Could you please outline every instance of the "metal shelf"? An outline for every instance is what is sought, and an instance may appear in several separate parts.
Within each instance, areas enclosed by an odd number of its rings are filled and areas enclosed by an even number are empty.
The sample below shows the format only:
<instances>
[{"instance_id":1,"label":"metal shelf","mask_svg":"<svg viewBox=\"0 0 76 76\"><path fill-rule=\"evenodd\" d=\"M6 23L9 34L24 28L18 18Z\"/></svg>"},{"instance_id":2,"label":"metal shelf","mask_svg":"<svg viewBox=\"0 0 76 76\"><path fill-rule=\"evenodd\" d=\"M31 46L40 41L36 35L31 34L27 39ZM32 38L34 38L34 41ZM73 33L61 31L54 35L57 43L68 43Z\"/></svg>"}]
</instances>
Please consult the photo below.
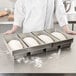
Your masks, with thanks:
<instances>
[{"instance_id":1,"label":"metal shelf","mask_svg":"<svg viewBox=\"0 0 76 76\"><path fill-rule=\"evenodd\" d=\"M6 17L0 17L0 24L13 24L13 21L8 21L8 16L4 16Z\"/></svg>"},{"instance_id":2,"label":"metal shelf","mask_svg":"<svg viewBox=\"0 0 76 76\"><path fill-rule=\"evenodd\" d=\"M8 24L13 24L13 22L0 22L0 24L5 24L3 25Z\"/></svg>"}]
</instances>

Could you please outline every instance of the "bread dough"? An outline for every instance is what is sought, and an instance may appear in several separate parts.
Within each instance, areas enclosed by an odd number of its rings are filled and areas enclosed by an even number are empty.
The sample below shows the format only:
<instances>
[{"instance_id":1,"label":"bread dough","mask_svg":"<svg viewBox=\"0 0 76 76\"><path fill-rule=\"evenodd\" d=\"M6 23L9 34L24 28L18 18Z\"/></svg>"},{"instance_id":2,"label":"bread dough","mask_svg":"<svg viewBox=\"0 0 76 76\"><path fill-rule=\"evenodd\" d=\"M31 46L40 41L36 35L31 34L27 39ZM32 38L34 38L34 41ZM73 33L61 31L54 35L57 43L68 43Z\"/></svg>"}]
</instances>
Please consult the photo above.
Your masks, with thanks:
<instances>
[{"instance_id":1,"label":"bread dough","mask_svg":"<svg viewBox=\"0 0 76 76\"><path fill-rule=\"evenodd\" d=\"M8 12L6 11L0 11L0 17L8 15Z\"/></svg>"},{"instance_id":2,"label":"bread dough","mask_svg":"<svg viewBox=\"0 0 76 76\"><path fill-rule=\"evenodd\" d=\"M39 35L38 37L43 41L46 43L52 43L53 41L49 36L45 35Z\"/></svg>"},{"instance_id":3,"label":"bread dough","mask_svg":"<svg viewBox=\"0 0 76 76\"><path fill-rule=\"evenodd\" d=\"M11 50L16 50L23 49L23 47L21 43L19 42L21 41L16 40L12 40L8 42L8 46L9 46Z\"/></svg>"},{"instance_id":4,"label":"bread dough","mask_svg":"<svg viewBox=\"0 0 76 76\"><path fill-rule=\"evenodd\" d=\"M50 34L52 34L52 35L61 40L66 40L66 37L61 33L57 32L54 32Z\"/></svg>"},{"instance_id":5,"label":"bread dough","mask_svg":"<svg viewBox=\"0 0 76 76\"><path fill-rule=\"evenodd\" d=\"M37 46L40 45L38 43L34 38L30 37L27 37L22 40L30 47Z\"/></svg>"},{"instance_id":6,"label":"bread dough","mask_svg":"<svg viewBox=\"0 0 76 76\"><path fill-rule=\"evenodd\" d=\"M14 14L10 14L8 17L9 22L10 21L14 21Z\"/></svg>"}]
</instances>

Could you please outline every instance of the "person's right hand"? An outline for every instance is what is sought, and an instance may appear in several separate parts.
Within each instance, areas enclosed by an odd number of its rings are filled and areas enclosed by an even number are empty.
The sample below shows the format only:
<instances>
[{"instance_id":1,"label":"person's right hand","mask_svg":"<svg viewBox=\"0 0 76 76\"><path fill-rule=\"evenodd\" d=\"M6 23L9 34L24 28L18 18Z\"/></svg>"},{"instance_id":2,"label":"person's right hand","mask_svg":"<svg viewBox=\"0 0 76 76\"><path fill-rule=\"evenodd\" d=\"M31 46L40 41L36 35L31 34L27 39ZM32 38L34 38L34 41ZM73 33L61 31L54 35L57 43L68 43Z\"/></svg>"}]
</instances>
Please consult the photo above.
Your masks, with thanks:
<instances>
[{"instance_id":1,"label":"person's right hand","mask_svg":"<svg viewBox=\"0 0 76 76\"><path fill-rule=\"evenodd\" d=\"M19 27L15 25L13 25L12 29L7 31L2 34L5 34L6 35L15 33Z\"/></svg>"},{"instance_id":2,"label":"person's right hand","mask_svg":"<svg viewBox=\"0 0 76 76\"><path fill-rule=\"evenodd\" d=\"M11 30L9 30L5 32L2 34L9 35L7 34L12 34L14 32Z\"/></svg>"}]
</instances>

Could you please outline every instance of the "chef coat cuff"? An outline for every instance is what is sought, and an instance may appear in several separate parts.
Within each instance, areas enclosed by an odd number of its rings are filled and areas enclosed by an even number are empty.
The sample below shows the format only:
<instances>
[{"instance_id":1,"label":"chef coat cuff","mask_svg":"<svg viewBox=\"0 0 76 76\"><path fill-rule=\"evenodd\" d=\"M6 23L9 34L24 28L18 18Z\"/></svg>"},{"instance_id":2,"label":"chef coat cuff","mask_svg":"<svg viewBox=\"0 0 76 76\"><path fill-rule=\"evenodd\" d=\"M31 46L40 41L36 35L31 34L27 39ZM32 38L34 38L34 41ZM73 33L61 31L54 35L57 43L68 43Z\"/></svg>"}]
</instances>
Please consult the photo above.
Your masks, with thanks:
<instances>
[{"instance_id":1,"label":"chef coat cuff","mask_svg":"<svg viewBox=\"0 0 76 76\"><path fill-rule=\"evenodd\" d=\"M66 16L65 18L65 14L64 17L61 18L59 22L59 25L62 27L66 25L68 25L68 21Z\"/></svg>"}]
</instances>

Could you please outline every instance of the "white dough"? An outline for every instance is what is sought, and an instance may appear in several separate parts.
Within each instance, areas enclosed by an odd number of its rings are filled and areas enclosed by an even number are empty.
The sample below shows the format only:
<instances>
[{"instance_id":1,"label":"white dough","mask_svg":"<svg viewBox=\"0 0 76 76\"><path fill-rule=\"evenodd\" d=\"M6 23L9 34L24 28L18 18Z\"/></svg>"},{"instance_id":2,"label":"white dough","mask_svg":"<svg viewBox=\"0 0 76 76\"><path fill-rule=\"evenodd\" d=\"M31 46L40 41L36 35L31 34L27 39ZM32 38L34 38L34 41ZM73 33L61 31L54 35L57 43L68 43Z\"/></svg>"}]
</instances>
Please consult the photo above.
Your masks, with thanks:
<instances>
[{"instance_id":1,"label":"white dough","mask_svg":"<svg viewBox=\"0 0 76 76\"><path fill-rule=\"evenodd\" d=\"M53 41L49 36L45 35L39 35L38 37L46 43L52 43Z\"/></svg>"},{"instance_id":2,"label":"white dough","mask_svg":"<svg viewBox=\"0 0 76 76\"><path fill-rule=\"evenodd\" d=\"M30 37L27 37L23 39L26 44L30 47L36 46L40 45L38 43L34 38Z\"/></svg>"},{"instance_id":3,"label":"white dough","mask_svg":"<svg viewBox=\"0 0 76 76\"><path fill-rule=\"evenodd\" d=\"M11 50L18 50L23 48L22 44L17 40L12 40L8 42L8 46L9 46Z\"/></svg>"},{"instance_id":4,"label":"white dough","mask_svg":"<svg viewBox=\"0 0 76 76\"><path fill-rule=\"evenodd\" d=\"M66 37L62 34L58 32L55 32L51 33L52 35L61 40L66 40Z\"/></svg>"}]
</instances>

